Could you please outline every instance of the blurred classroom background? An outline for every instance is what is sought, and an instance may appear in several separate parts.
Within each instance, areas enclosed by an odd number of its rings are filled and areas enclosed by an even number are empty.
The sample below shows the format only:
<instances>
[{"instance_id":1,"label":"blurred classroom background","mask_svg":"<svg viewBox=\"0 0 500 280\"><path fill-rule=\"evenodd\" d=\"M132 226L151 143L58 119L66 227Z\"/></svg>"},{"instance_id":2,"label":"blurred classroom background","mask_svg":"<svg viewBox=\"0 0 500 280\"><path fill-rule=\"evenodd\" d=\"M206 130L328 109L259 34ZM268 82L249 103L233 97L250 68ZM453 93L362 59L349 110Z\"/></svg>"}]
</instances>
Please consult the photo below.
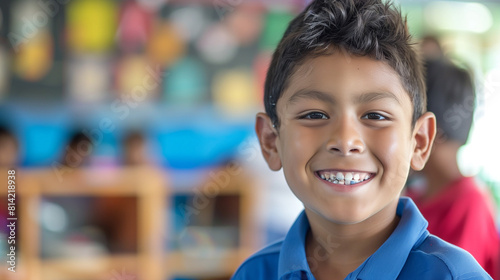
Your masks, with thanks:
<instances>
[{"instance_id":1,"label":"blurred classroom background","mask_svg":"<svg viewBox=\"0 0 500 280\"><path fill-rule=\"evenodd\" d=\"M270 58L288 23L309 2L304 0L284 1L208 0L1 0L0 7L0 152L2 168L16 167L17 273L7 273L7 191L0 192L0 257L1 279L65 280L72 279L227 279L242 261L259 248L283 236L302 208L286 186L282 174L269 171L262 158L253 129L255 113L262 110L263 84ZM490 190L496 202L500 206L500 133L496 114L500 106L500 4L493 1L446 1L400 0L403 12L408 14L409 27L416 40L430 34L440 38L444 52L456 62L472 71L477 88L476 112L471 135L459 154L459 163L463 174L478 176ZM6 169L2 169L2 183L5 189ZM451 114L460 114L460 107Z\"/></svg>"}]
</instances>

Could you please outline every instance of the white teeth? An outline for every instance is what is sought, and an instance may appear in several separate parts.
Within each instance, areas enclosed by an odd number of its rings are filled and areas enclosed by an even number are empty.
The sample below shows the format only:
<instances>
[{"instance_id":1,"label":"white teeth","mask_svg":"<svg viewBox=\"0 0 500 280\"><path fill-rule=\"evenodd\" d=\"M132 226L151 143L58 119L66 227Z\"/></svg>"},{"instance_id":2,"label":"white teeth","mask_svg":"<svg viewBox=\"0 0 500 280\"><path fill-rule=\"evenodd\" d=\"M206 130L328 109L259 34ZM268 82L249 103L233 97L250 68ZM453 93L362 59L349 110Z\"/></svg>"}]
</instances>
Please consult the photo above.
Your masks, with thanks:
<instances>
[{"instance_id":1,"label":"white teeth","mask_svg":"<svg viewBox=\"0 0 500 280\"><path fill-rule=\"evenodd\" d=\"M349 172L345 174L345 178L344 178L346 182L350 182L353 178L353 174Z\"/></svg>"},{"instance_id":2,"label":"white teeth","mask_svg":"<svg viewBox=\"0 0 500 280\"><path fill-rule=\"evenodd\" d=\"M322 179L330 182L336 184L347 185L351 185L359 183L367 180L371 178L371 174L362 173L358 173L348 172L344 174L345 173L337 172L334 176L334 172L326 172L318 175L322 178L320 179Z\"/></svg>"},{"instance_id":3,"label":"white teeth","mask_svg":"<svg viewBox=\"0 0 500 280\"><path fill-rule=\"evenodd\" d=\"M360 176L357 172L356 175L355 173L353 177L354 181L359 181L360 177Z\"/></svg>"}]
</instances>

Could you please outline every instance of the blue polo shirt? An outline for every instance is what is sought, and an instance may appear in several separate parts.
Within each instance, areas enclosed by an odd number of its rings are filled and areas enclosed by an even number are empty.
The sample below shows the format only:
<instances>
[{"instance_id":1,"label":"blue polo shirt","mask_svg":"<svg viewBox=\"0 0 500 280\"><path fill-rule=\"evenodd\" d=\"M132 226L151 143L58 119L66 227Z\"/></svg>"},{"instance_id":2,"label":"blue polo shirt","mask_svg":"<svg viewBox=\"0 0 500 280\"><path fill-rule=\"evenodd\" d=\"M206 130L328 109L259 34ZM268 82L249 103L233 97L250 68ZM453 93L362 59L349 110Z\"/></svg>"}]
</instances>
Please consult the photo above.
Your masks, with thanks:
<instances>
[{"instance_id":1,"label":"blue polo shirt","mask_svg":"<svg viewBox=\"0 0 500 280\"><path fill-rule=\"evenodd\" d=\"M353 280L410 279L426 280L467 279L492 279L480 266L469 253L430 234L427 230L427 222L421 214L412 200L401 196L397 209L397 215L401 218L399 224L391 235L380 248L355 270L348 275L345 279ZM305 247L305 238L310 227L306 214L302 211L284 239L265 248L253 255L242 264L232 277L233 280L262 280L315 279L306 260Z\"/></svg>"}]
</instances>

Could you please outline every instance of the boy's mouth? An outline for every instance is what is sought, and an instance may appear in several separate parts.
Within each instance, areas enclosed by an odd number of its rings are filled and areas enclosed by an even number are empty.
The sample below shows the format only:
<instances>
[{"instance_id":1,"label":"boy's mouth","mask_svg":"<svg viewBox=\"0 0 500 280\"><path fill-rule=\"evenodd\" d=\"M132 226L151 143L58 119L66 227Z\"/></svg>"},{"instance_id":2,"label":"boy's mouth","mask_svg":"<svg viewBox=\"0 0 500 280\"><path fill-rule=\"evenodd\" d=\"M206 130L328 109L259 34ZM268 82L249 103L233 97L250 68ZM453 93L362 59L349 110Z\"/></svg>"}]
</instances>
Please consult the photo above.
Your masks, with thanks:
<instances>
[{"instance_id":1,"label":"boy's mouth","mask_svg":"<svg viewBox=\"0 0 500 280\"><path fill-rule=\"evenodd\" d=\"M375 175L374 173L360 172L353 171L349 172L343 171L325 170L316 172L319 178L334 184L345 185L355 185L371 179Z\"/></svg>"}]
</instances>

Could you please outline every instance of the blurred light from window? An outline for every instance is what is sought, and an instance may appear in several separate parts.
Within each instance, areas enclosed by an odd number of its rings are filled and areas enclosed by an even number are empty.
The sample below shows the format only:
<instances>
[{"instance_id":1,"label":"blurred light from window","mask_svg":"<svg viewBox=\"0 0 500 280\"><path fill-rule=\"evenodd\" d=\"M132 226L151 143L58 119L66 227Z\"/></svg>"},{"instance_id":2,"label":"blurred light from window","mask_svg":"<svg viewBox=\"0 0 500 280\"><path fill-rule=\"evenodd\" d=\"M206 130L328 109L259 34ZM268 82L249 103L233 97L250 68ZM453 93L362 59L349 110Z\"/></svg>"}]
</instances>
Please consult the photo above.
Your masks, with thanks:
<instances>
[{"instance_id":1,"label":"blurred light from window","mask_svg":"<svg viewBox=\"0 0 500 280\"><path fill-rule=\"evenodd\" d=\"M498 119L498 109L500 105L500 68L496 68L491 70L486 74L484 88L484 101L486 105L485 112L485 126L483 138L485 139L484 143L485 151L480 155L488 155L480 158L484 165L484 173L494 181L500 182L500 174L498 171L498 159L500 156L500 150L491 148L498 146L498 141L500 138L500 131L497 129L490 129L493 127L497 127Z\"/></svg>"},{"instance_id":2,"label":"blurred light from window","mask_svg":"<svg viewBox=\"0 0 500 280\"><path fill-rule=\"evenodd\" d=\"M424 11L425 17L429 25L441 30L446 30L465 31L477 33L483 33L490 29L493 23L492 15L489 9L484 5L480 3L456 2L437 1L431 3L426 6Z\"/></svg>"},{"instance_id":3,"label":"blurred light from window","mask_svg":"<svg viewBox=\"0 0 500 280\"><path fill-rule=\"evenodd\" d=\"M500 105L500 68L490 70L486 75L483 86L479 98L481 101L475 112L476 118L469 139L469 143L461 148L458 154L458 160L460 168L464 175L471 176L481 173L489 181L500 182L500 174L498 171L498 159L500 156L500 150L496 148L500 139L500 130L491 128L498 127L498 108Z\"/></svg>"}]
</instances>

